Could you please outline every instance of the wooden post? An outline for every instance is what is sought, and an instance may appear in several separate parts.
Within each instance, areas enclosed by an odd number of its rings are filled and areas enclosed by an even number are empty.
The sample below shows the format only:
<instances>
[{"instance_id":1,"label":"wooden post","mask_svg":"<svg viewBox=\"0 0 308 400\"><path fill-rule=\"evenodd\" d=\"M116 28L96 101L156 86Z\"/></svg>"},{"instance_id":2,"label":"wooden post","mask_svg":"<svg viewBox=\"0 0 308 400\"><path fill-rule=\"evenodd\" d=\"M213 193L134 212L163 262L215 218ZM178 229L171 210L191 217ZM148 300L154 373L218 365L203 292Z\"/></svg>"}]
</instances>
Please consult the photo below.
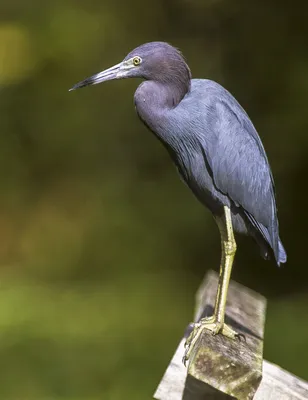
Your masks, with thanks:
<instances>
[{"instance_id":1,"label":"wooden post","mask_svg":"<svg viewBox=\"0 0 308 400\"><path fill-rule=\"evenodd\" d=\"M220 335L214 336L209 332L205 331L197 342L189 362L188 369L183 366L182 359L184 352L184 343L192 328L188 328L176 351L154 396L158 400L218 400L222 399L255 400L303 400L308 398L308 384L276 366L266 361L262 361L264 324L266 303L265 298L237 283L230 281L226 311L226 322L240 333L244 334L247 342L242 342L231 340ZM206 276L197 293L196 304L195 321L212 314L218 279L217 274L211 271ZM261 383L262 373L263 365L263 378Z\"/></svg>"}]
</instances>

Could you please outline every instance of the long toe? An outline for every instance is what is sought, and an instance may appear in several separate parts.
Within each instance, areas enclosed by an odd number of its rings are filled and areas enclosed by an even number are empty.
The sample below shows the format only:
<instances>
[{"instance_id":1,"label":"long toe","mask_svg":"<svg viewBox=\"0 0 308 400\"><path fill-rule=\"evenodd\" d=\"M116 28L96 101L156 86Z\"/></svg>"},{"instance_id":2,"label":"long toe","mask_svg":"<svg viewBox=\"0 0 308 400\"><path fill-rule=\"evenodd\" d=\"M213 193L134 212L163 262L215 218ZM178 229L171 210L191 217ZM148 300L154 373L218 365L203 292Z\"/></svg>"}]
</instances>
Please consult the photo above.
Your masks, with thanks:
<instances>
[{"instance_id":1,"label":"long toe","mask_svg":"<svg viewBox=\"0 0 308 400\"><path fill-rule=\"evenodd\" d=\"M241 334L239 334L230 327L228 325L224 324L222 328L221 333L222 335L227 337L231 339L234 339L244 337L245 339L245 336Z\"/></svg>"},{"instance_id":2,"label":"long toe","mask_svg":"<svg viewBox=\"0 0 308 400\"><path fill-rule=\"evenodd\" d=\"M183 358L183 362L185 366L197 341L205 329L211 331L213 335L215 335L219 333L223 326L222 324L216 321L215 323L215 317L207 317L209 318L204 318L200 320L200 322L194 324L194 327L191 333L187 339L185 343L185 353Z\"/></svg>"},{"instance_id":3,"label":"long toe","mask_svg":"<svg viewBox=\"0 0 308 400\"><path fill-rule=\"evenodd\" d=\"M195 324L193 330L187 339L185 343L185 353L183 359L184 366L189 358L191 354L196 343L204 330L210 331L214 335L220 334L231 339L235 339L237 338L241 339L242 335L239 334L227 325L218 321L213 317L207 317L209 318L204 318L200 320L200 322Z\"/></svg>"}]
</instances>

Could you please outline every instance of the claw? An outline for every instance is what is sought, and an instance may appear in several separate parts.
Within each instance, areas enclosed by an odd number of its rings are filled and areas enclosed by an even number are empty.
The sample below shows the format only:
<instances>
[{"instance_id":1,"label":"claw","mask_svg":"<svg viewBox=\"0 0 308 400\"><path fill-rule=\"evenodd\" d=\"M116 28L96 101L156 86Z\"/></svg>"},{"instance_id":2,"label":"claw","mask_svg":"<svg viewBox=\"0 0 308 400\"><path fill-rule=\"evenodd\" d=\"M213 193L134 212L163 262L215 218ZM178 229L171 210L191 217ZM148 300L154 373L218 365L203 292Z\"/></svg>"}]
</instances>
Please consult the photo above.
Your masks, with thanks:
<instances>
[{"instance_id":1,"label":"claw","mask_svg":"<svg viewBox=\"0 0 308 400\"><path fill-rule=\"evenodd\" d=\"M245 335L241 333L237 333L235 336L241 343L242 339L246 344L246 337Z\"/></svg>"},{"instance_id":2,"label":"claw","mask_svg":"<svg viewBox=\"0 0 308 400\"><path fill-rule=\"evenodd\" d=\"M193 348L198 339L202 333L204 329L211 331L212 335L221 334L231 339L237 338L240 342L242 340L247 341L244 335L240 333L237 333L231 328L227 325L221 322L219 322L213 317L206 318L202 319L199 323L194 324L194 328L188 337L184 345L185 349L185 353L182 359L183 363L185 367Z\"/></svg>"}]
</instances>

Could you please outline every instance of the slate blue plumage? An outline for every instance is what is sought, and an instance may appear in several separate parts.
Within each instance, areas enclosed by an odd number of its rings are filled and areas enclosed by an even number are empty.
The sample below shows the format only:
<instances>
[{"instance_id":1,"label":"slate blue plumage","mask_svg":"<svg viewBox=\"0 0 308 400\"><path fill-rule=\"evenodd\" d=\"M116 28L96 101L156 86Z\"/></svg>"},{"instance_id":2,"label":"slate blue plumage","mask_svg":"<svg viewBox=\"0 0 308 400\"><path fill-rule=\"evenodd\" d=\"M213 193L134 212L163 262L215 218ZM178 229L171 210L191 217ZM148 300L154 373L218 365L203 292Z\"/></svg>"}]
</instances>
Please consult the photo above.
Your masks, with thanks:
<instances>
[{"instance_id":1,"label":"slate blue plumage","mask_svg":"<svg viewBox=\"0 0 308 400\"><path fill-rule=\"evenodd\" d=\"M278 223L273 176L260 138L247 114L231 94L218 83L204 79L191 79L189 69L179 52L175 52L174 48L164 43L151 43L140 46L125 58L129 59L134 53L145 55L144 59L149 66L142 74L148 80L141 84L135 94L136 111L142 120L162 142L167 148L183 179L199 200L215 214L222 214L222 204L231 208L234 231L252 235L260 246L263 257L268 258L272 252L278 265L286 261L286 253L279 238Z\"/></svg>"},{"instance_id":2,"label":"slate blue plumage","mask_svg":"<svg viewBox=\"0 0 308 400\"><path fill-rule=\"evenodd\" d=\"M131 77L140 77L146 79L138 88L134 97L137 112L140 118L167 148L183 179L198 199L215 214L222 214L222 204L231 207L234 231L253 236L259 245L264 259L273 254L278 265L286 261L286 253L279 238L279 233L273 176L260 138L247 114L231 94L216 82L205 79L191 79L191 73L181 53L171 45L163 42L150 42L137 47L125 57L124 62L137 55L142 58L142 63L135 69L130 69L125 76L117 76L114 71L101 81ZM75 85L73 89L100 82L98 74Z\"/></svg>"},{"instance_id":3,"label":"slate blue plumage","mask_svg":"<svg viewBox=\"0 0 308 400\"><path fill-rule=\"evenodd\" d=\"M213 214L219 227L222 239L222 254L221 271L214 312L212 317L202 319L188 340L187 345L191 348L203 328L211 330L213 334L221 333L226 336L233 339L239 335L223 323L229 281L236 245L233 235L233 230L240 233L251 235L259 245L264 258L273 257L278 265L286 261L287 256L279 237L279 233L273 176L260 138L247 114L231 94L216 82L205 79L191 79L191 73L181 53L171 45L163 42L151 42L138 47L128 54L122 62L75 85L71 90L113 79L136 77L145 79L135 92L134 100L138 116L167 149L182 178L194 194ZM184 360L189 358L190 350L186 350Z\"/></svg>"}]
</instances>

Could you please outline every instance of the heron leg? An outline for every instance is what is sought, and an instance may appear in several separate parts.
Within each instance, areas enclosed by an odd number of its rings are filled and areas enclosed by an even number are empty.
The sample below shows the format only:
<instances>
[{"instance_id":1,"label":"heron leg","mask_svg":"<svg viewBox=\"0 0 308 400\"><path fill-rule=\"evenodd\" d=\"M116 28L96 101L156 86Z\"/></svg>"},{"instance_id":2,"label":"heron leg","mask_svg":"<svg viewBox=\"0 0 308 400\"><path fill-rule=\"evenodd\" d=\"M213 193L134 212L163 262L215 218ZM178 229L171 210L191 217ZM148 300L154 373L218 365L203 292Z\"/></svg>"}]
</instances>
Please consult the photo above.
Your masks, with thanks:
<instances>
[{"instance_id":1,"label":"heron leg","mask_svg":"<svg viewBox=\"0 0 308 400\"><path fill-rule=\"evenodd\" d=\"M193 347L202 333L204 329L211 331L213 335L220 333L232 339L240 336L235 331L224 323L226 300L233 262L236 251L236 243L234 238L230 208L224 205L224 212L223 216L215 218L221 235L221 243L222 251L220 269L218 284L214 310L214 314L210 317L202 318L199 322L194 324L193 330L185 343L186 350L183 359L184 365L191 353Z\"/></svg>"}]
</instances>

